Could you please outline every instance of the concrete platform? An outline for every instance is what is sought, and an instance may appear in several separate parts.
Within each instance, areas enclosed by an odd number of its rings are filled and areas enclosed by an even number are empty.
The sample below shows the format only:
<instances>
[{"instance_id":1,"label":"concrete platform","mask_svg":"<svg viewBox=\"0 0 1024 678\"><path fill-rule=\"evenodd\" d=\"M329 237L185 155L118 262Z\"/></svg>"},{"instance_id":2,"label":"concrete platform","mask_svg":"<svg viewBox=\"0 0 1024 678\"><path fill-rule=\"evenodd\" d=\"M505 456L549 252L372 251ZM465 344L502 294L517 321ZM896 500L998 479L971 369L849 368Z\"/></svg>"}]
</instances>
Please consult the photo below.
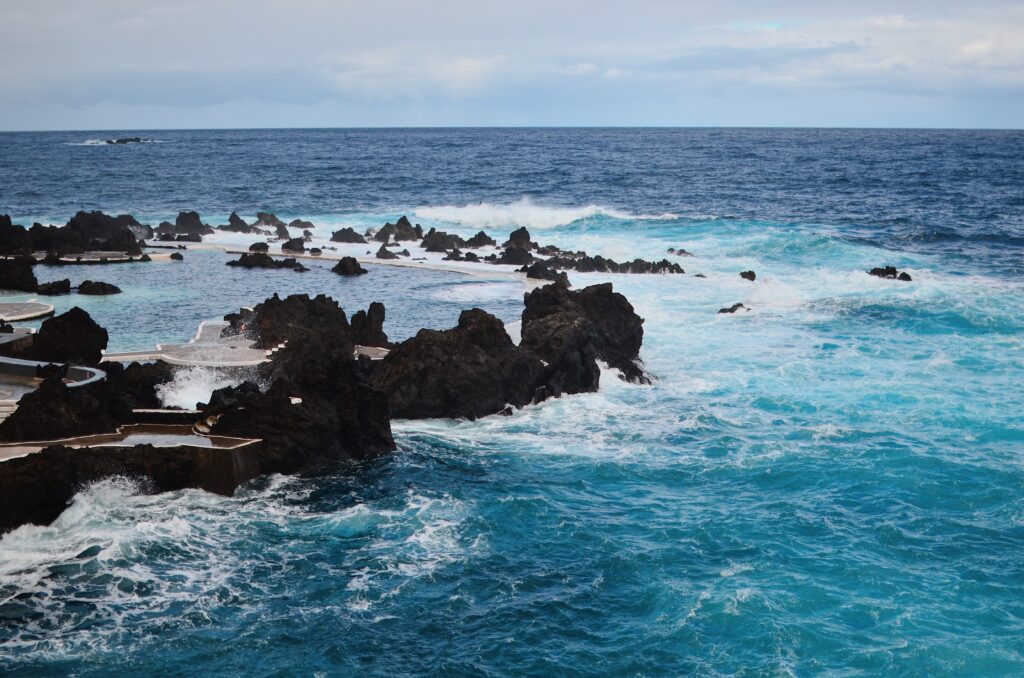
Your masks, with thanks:
<instances>
[{"instance_id":1,"label":"concrete platform","mask_svg":"<svg viewBox=\"0 0 1024 678\"><path fill-rule=\"evenodd\" d=\"M55 310L53 305L33 300L27 302L9 303L0 303L0 320L7 322L27 321L52 316Z\"/></svg>"}]
</instances>

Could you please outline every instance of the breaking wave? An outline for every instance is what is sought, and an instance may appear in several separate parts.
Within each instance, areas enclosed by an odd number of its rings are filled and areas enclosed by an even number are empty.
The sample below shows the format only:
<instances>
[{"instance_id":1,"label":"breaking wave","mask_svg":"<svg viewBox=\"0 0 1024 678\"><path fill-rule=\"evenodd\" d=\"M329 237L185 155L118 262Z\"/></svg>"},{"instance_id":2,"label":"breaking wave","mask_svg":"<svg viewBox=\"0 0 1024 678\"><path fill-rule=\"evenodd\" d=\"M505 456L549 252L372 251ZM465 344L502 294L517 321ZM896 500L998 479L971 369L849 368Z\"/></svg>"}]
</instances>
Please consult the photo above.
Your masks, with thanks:
<instances>
[{"instance_id":1,"label":"breaking wave","mask_svg":"<svg viewBox=\"0 0 1024 678\"><path fill-rule=\"evenodd\" d=\"M581 207L555 207L538 205L528 198L524 198L508 204L480 203L461 206L448 205L419 207L414 212L417 217L454 223L475 228L519 227L524 226L535 229L552 229L568 225L581 220L600 216L624 220L668 220L678 218L676 214L668 213L658 215L638 214L592 204Z\"/></svg>"}]
</instances>

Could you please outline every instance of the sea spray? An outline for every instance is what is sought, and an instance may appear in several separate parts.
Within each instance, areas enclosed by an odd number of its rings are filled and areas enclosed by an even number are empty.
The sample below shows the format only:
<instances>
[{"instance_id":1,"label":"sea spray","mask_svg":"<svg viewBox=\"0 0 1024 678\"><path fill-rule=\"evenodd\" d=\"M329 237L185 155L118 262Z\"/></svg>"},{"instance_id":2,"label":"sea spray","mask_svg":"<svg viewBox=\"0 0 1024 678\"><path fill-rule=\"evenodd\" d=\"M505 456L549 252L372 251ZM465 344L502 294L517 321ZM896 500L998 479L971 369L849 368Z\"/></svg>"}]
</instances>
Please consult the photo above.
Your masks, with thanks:
<instances>
[{"instance_id":1,"label":"sea spray","mask_svg":"<svg viewBox=\"0 0 1024 678\"><path fill-rule=\"evenodd\" d=\"M207 403L213 391L238 384L245 380L247 376L252 377L252 371L227 370L208 367L180 367L175 370L172 380L156 387L157 395L163 405L168 408L193 409L200 403Z\"/></svg>"}]
</instances>

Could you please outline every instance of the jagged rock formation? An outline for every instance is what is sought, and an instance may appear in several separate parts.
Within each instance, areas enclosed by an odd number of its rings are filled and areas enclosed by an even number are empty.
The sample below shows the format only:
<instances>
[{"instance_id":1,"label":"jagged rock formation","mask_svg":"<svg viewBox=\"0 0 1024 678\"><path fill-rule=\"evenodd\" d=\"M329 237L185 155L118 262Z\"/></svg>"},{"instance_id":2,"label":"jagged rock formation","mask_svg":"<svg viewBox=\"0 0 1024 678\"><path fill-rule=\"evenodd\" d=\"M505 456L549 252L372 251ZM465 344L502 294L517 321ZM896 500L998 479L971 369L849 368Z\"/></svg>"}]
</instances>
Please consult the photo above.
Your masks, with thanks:
<instances>
[{"instance_id":1,"label":"jagged rock formation","mask_svg":"<svg viewBox=\"0 0 1024 678\"><path fill-rule=\"evenodd\" d=\"M0 259L0 289L29 292L35 292L38 286L38 282L33 270L36 261L30 257L19 257L7 259Z\"/></svg>"},{"instance_id":2,"label":"jagged rock formation","mask_svg":"<svg viewBox=\"0 0 1024 678\"><path fill-rule=\"evenodd\" d=\"M894 266L888 266L884 267L876 267L867 272L869 275L886 279L894 279L907 282L912 281L912 277L907 272L898 272Z\"/></svg>"},{"instance_id":3,"label":"jagged rock formation","mask_svg":"<svg viewBox=\"0 0 1024 678\"><path fill-rule=\"evenodd\" d=\"M175 220L174 224L167 222L162 222L156 229L157 236L171 235L176 236L186 236L193 239L198 238L200 241L202 236L214 233L214 229L201 221L199 213L195 211L184 211L179 213Z\"/></svg>"},{"instance_id":4,"label":"jagged rock formation","mask_svg":"<svg viewBox=\"0 0 1024 678\"><path fill-rule=\"evenodd\" d=\"M79 294L88 295L107 295L118 294L122 292L120 288L112 284L104 282L98 281L85 280L78 286L77 290Z\"/></svg>"},{"instance_id":5,"label":"jagged rock formation","mask_svg":"<svg viewBox=\"0 0 1024 678\"><path fill-rule=\"evenodd\" d=\"M287 269L299 272L305 272L309 269L292 257L281 259L276 259L261 251L241 254L238 260L226 262L228 266L247 268L278 269Z\"/></svg>"},{"instance_id":6,"label":"jagged rock formation","mask_svg":"<svg viewBox=\"0 0 1024 678\"><path fill-rule=\"evenodd\" d=\"M351 325L353 333L354 343L358 345L387 348L391 346L387 336L383 329L385 318L385 306L379 302L372 302L367 311L358 311L352 316Z\"/></svg>"},{"instance_id":7,"label":"jagged rock formation","mask_svg":"<svg viewBox=\"0 0 1024 678\"><path fill-rule=\"evenodd\" d=\"M467 245L461 237L431 228L429 232L423 236L420 246L424 248L429 252L435 252L440 253L463 248Z\"/></svg>"},{"instance_id":8,"label":"jagged rock formation","mask_svg":"<svg viewBox=\"0 0 1024 678\"><path fill-rule=\"evenodd\" d=\"M330 239L332 242L349 243L366 243L366 239L350 227L345 227L335 232L334 231Z\"/></svg>"},{"instance_id":9,"label":"jagged rock formation","mask_svg":"<svg viewBox=\"0 0 1024 678\"><path fill-rule=\"evenodd\" d=\"M406 216L402 216L395 224L387 223L373 235L374 240L384 243L403 241L412 241L419 240L424 237L422 229L418 224L413 226Z\"/></svg>"}]
</instances>

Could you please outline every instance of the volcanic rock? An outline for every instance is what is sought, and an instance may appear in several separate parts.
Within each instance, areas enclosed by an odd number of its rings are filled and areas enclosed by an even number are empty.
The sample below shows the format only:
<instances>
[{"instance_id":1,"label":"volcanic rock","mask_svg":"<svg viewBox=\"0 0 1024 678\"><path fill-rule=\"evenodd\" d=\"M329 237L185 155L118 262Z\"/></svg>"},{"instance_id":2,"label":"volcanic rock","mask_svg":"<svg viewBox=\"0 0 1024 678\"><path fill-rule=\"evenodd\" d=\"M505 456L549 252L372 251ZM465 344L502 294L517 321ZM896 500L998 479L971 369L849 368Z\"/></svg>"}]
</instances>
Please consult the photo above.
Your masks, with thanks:
<instances>
[{"instance_id":1,"label":"volcanic rock","mask_svg":"<svg viewBox=\"0 0 1024 678\"><path fill-rule=\"evenodd\" d=\"M358 311L352 316L351 325L355 344L366 346L381 347L387 348L391 345L383 328L385 317L385 306L379 302L372 302L367 311Z\"/></svg>"},{"instance_id":2,"label":"volcanic rock","mask_svg":"<svg viewBox=\"0 0 1024 678\"><path fill-rule=\"evenodd\" d=\"M84 280L78 287L78 293L85 295L107 295L118 294L123 291L116 286L105 282L98 281Z\"/></svg>"},{"instance_id":3,"label":"volcanic rock","mask_svg":"<svg viewBox=\"0 0 1024 678\"><path fill-rule=\"evenodd\" d=\"M368 271L362 267L356 259L352 257L342 257L339 261L331 270L340 275L350 276L366 274Z\"/></svg>"},{"instance_id":4,"label":"volcanic rock","mask_svg":"<svg viewBox=\"0 0 1024 678\"><path fill-rule=\"evenodd\" d=\"M63 279L39 284L37 290L38 294L50 296L54 296L66 294L70 294L71 290L70 279Z\"/></svg>"},{"instance_id":5,"label":"volcanic rock","mask_svg":"<svg viewBox=\"0 0 1024 678\"><path fill-rule=\"evenodd\" d=\"M29 292L35 292L39 284L33 271L35 260L30 257L15 257L6 259L0 259L0 289Z\"/></svg>"},{"instance_id":6,"label":"volcanic rock","mask_svg":"<svg viewBox=\"0 0 1024 678\"><path fill-rule=\"evenodd\" d=\"M740 277L746 280L751 281L756 281L756 274L753 270L743 271L743 272L739 273Z\"/></svg>"},{"instance_id":7,"label":"volcanic rock","mask_svg":"<svg viewBox=\"0 0 1024 678\"><path fill-rule=\"evenodd\" d=\"M334 231L330 239L332 242L351 243L366 243L365 238L350 227L345 227L335 232Z\"/></svg>"},{"instance_id":8,"label":"volcanic rock","mask_svg":"<svg viewBox=\"0 0 1024 678\"><path fill-rule=\"evenodd\" d=\"M487 246L496 246L497 242L482 230L465 242L465 247L475 249Z\"/></svg>"},{"instance_id":9,"label":"volcanic rock","mask_svg":"<svg viewBox=\"0 0 1024 678\"><path fill-rule=\"evenodd\" d=\"M720 309L717 313L720 314L732 314L740 310L750 310L749 308L745 307L745 305L741 303L736 303L731 306Z\"/></svg>"}]
</instances>

